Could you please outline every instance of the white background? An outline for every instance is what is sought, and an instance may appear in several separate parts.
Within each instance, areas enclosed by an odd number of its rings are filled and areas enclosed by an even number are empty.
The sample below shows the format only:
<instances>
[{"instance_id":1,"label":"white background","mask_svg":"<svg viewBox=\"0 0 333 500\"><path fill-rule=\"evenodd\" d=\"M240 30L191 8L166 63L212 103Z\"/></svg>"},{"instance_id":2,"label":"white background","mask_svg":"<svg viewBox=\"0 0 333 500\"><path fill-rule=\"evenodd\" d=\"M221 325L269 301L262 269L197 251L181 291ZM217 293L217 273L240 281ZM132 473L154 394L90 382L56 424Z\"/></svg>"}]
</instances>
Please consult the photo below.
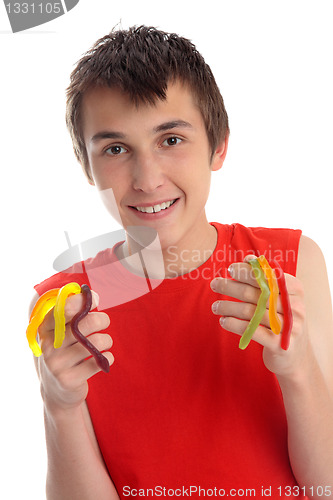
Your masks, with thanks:
<instances>
[{"instance_id":1,"label":"white background","mask_svg":"<svg viewBox=\"0 0 333 500\"><path fill-rule=\"evenodd\" d=\"M250 226L288 227L299 228L319 244L325 256L331 283L333 278L332 232L333 104L332 48L333 40L331 1L207 0L201 3L191 1L169 2L117 0L83 0L68 14L42 26L12 35L3 3L0 4L0 65L1 256L1 283L2 351L1 374L1 498L11 499L26 498L43 499L46 467L42 406L32 358L25 339L28 305L33 293L33 285L53 273L52 264L55 257L67 248L64 231L68 231L73 243L118 228L109 218L92 187L88 185L74 157L70 140L64 123L65 91L73 65L92 44L121 21L123 29L135 24L154 25L166 31L173 31L192 39L211 66L224 97L230 120L231 134L228 156L222 170L213 174L211 197L207 206L208 219L227 223L238 222ZM84 227L87 214L95 221L94 229ZM265 191L257 190L258 178L267 186Z\"/></svg>"}]
</instances>

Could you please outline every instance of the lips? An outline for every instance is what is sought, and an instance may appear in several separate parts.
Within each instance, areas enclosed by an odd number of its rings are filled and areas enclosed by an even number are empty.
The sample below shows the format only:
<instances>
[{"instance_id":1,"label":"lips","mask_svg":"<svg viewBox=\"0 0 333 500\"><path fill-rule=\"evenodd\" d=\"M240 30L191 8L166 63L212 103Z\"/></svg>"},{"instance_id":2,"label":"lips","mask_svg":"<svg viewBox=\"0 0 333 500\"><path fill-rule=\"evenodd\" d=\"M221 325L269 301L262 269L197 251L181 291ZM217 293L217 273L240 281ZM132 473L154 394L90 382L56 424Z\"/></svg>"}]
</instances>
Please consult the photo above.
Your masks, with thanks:
<instances>
[{"instance_id":1,"label":"lips","mask_svg":"<svg viewBox=\"0 0 333 500\"><path fill-rule=\"evenodd\" d=\"M175 199L163 202L158 204L150 205L145 204L145 206L131 206L131 208L133 208L140 212L145 213L151 214L166 210L176 202L178 198Z\"/></svg>"}]
</instances>

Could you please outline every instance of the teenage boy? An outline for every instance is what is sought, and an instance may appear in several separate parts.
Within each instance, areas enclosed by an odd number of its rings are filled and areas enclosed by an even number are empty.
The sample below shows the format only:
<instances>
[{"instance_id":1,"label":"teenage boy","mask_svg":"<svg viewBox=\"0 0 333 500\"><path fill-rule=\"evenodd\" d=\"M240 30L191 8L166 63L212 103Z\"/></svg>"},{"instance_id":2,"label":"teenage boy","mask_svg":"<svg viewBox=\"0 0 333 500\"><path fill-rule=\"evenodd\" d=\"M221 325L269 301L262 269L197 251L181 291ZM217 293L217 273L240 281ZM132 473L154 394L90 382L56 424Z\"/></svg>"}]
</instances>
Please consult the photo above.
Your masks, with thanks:
<instances>
[{"instance_id":1,"label":"teenage boy","mask_svg":"<svg viewBox=\"0 0 333 500\"><path fill-rule=\"evenodd\" d=\"M193 45L186 39L143 26L111 33L97 42L75 67L68 90L67 121L76 153L89 181L103 193L111 191L126 234L126 241L100 254L88 264L91 269L103 269L99 276L106 291L117 282L123 285L143 280L132 258L140 247L131 230L141 226L157 232L163 258L165 279L147 294L102 311L91 312L80 324L80 328L113 365L108 375L100 372L94 360L73 337L68 325L64 345L55 351L52 344L54 321L50 313L38 330L43 354L36 362L44 401L48 459L47 493L49 499L110 499L131 496L270 496L274 498L333 496L333 410L332 315L329 288L323 255L315 243L295 230L255 228L207 222L205 209L212 173L220 169L226 156L229 134L227 112L211 71ZM268 310L246 351L238 348L239 340L253 314L261 291L249 270L248 254L276 257L284 270L292 308L293 324L290 348L286 351L280 348L280 338L270 331ZM60 273L35 287L39 294L70 281L87 282L89 275L73 269L71 273ZM66 307L67 323L83 304L80 294L69 298ZM108 265L122 262L115 273L107 273ZM279 299L278 312L283 324L283 312ZM99 300L95 292L93 309Z\"/></svg>"}]
</instances>

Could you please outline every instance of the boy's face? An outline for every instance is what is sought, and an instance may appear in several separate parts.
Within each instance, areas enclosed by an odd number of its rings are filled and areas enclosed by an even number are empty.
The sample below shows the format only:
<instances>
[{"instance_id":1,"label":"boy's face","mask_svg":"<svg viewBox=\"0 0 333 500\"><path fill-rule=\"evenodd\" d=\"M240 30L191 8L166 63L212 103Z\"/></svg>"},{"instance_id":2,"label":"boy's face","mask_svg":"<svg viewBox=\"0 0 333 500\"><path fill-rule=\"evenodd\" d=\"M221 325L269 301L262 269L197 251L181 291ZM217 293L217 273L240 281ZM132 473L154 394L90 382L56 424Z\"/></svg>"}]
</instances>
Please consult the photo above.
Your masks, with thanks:
<instances>
[{"instance_id":1,"label":"boy's face","mask_svg":"<svg viewBox=\"0 0 333 500\"><path fill-rule=\"evenodd\" d=\"M221 168L226 152L226 143L221 144L211 160L211 152L202 116L195 104L191 92L179 83L168 86L166 101L157 100L154 105L141 104L137 106L133 104L127 95L118 89L96 88L88 91L83 100L83 131L92 177L99 190L106 190L112 188L124 229L129 226L149 226L158 232L161 245L164 249L171 245L176 245L186 249L186 238L196 242L196 235L201 239L212 227L208 225L205 213L205 206L209 192L211 171Z\"/></svg>"}]
</instances>

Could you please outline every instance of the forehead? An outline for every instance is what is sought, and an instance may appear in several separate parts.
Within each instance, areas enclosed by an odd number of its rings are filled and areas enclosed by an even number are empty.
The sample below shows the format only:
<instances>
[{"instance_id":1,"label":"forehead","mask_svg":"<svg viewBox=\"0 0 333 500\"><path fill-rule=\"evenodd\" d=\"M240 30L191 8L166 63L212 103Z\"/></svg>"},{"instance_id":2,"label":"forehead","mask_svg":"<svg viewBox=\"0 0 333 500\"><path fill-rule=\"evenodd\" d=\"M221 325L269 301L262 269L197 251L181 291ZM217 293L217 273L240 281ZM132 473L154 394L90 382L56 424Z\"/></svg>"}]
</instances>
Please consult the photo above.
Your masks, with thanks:
<instances>
[{"instance_id":1,"label":"forehead","mask_svg":"<svg viewBox=\"0 0 333 500\"><path fill-rule=\"evenodd\" d=\"M156 128L161 121L181 120L188 122L195 128L204 126L201 114L195 103L194 96L188 87L177 82L168 86L165 100L157 99L154 104L148 103L141 103L137 104L132 101L128 94L117 88L101 87L96 87L89 90L84 94L81 112L83 133L86 141L99 131L106 127L115 127L119 129L150 129Z\"/></svg>"}]
</instances>

